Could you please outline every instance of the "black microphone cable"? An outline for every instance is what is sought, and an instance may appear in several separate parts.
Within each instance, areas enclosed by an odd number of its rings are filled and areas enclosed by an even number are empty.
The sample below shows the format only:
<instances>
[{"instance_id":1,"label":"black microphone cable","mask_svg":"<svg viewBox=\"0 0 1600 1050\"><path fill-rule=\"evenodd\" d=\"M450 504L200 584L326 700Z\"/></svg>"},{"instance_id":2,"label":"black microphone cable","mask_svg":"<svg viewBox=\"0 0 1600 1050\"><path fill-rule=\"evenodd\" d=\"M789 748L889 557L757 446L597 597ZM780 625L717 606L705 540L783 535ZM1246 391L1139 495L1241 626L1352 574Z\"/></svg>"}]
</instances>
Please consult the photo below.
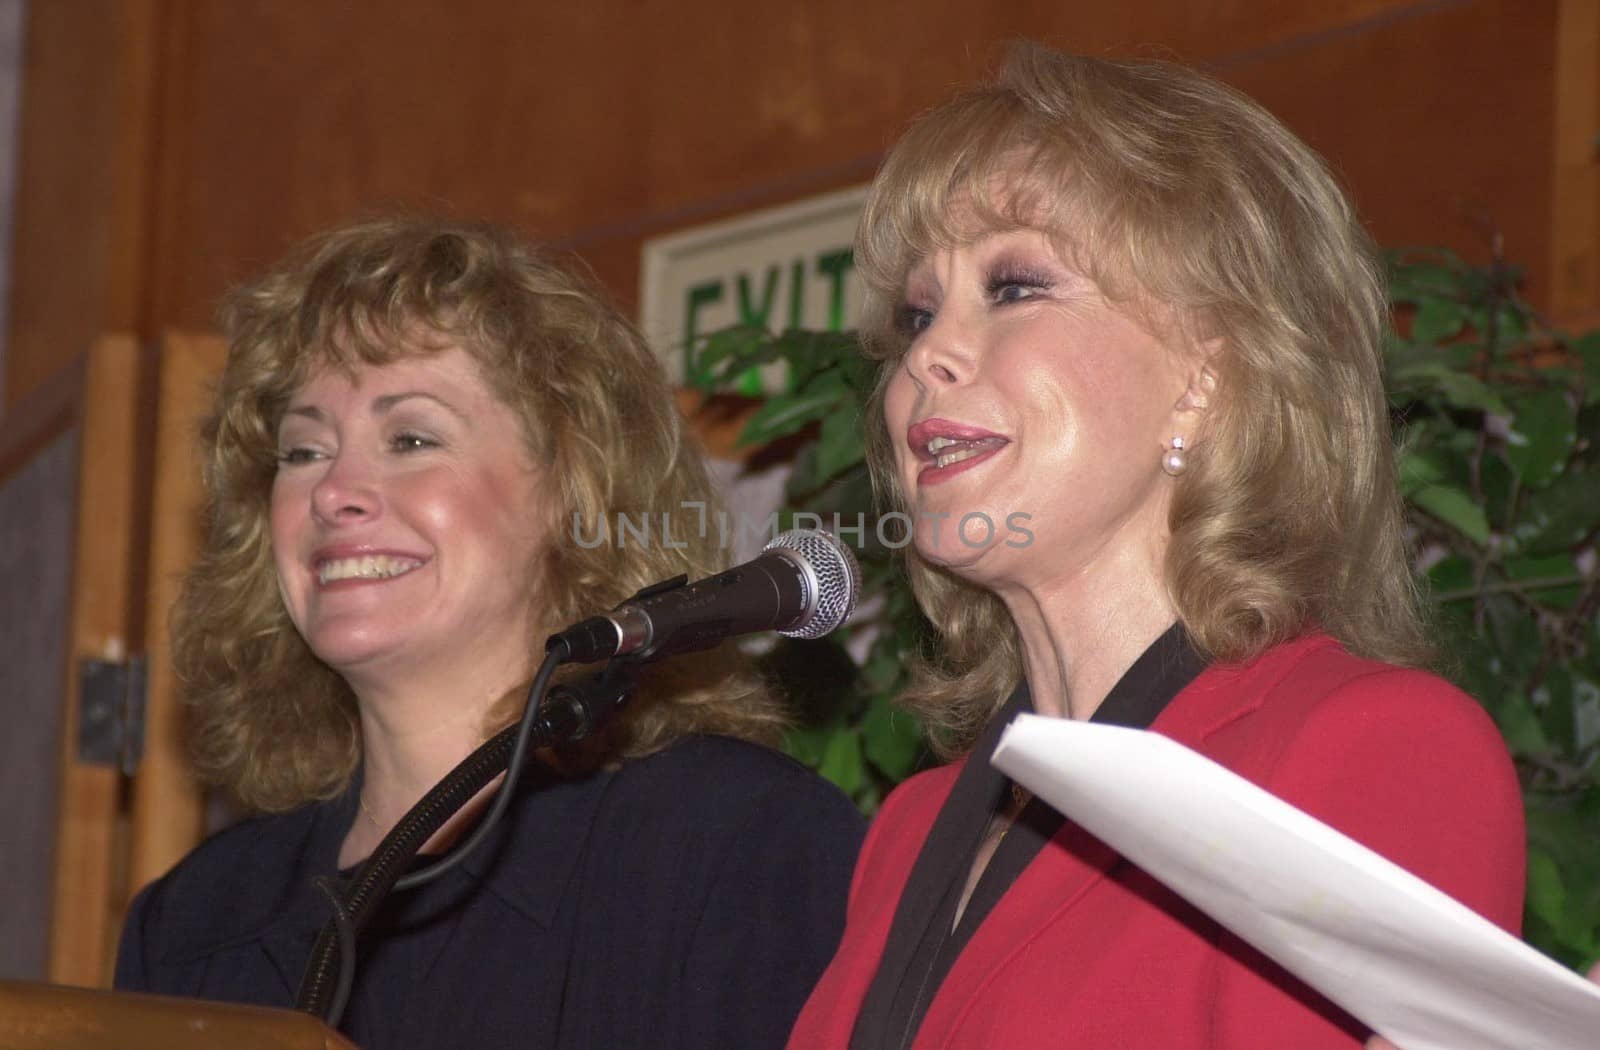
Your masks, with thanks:
<instances>
[{"instance_id":1,"label":"black microphone cable","mask_svg":"<svg viewBox=\"0 0 1600 1050\"><path fill-rule=\"evenodd\" d=\"M315 944L297 996L296 1008L321 1018L336 1029L353 987L356 938L390 891L410 889L430 882L459 864L486 838L510 804L530 751L563 741L581 739L623 706L635 681L631 667L613 665L593 682L577 687L558 686L548 703L543 701L552 675L567 654L563 645L549 650L528 692L528 700L519 723L500 732L462 761L400 820L351 880L345 893L334 906L334 918L323 928ZM400 873L444 823L503 771L506 775L489 810L471 834L432 865L401 877Z\"/></svg>"}]
</instances>

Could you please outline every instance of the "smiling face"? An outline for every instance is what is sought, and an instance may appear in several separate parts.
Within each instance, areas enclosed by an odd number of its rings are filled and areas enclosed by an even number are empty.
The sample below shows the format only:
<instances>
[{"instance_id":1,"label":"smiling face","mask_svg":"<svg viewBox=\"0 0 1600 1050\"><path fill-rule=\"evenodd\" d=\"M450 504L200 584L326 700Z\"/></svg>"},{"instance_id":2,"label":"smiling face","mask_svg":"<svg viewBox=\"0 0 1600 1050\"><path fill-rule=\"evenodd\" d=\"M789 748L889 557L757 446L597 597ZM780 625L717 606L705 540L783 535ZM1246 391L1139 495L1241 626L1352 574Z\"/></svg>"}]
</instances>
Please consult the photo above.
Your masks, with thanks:
<instances>
[{"instance_id":1,"label":"smiling face","mask_svg":"<svg viewBox=\"0 0 1600 1050\"><path fill-rule=\"evenodd\" d=\"M547 514L538 509L538 477L516 414L495 396L470 356L455 348L384 365L315 373L292 397L279 427L279 463L271 497L271 538L282 595L292 621L317 656L344 676L360 694L364 685L451 673L450 668L487 667L523 674L533 645L530 585L535 560L545 543Z\"/></svg>"},{"instance_id":2,"label":"smiling face","mask_svg":"<svg viewBox=\"0 0 1600 1050\"><path fill-rule=\"evenodd\" d=\"M1093 282L1067 265L1040 231L1020 230L992 234L923 259L908 275L901 314L911 345L886 383L884 412L907 510L917 519L916 544L922 556L984 586L1034 588L1090 571L1097 565L1159 572L1172 479L1161 471L1162 450L1175 434L1192 439L1203 401L1191 385L1192 364L1107 301Z\"/></svg>"}]
</instances>

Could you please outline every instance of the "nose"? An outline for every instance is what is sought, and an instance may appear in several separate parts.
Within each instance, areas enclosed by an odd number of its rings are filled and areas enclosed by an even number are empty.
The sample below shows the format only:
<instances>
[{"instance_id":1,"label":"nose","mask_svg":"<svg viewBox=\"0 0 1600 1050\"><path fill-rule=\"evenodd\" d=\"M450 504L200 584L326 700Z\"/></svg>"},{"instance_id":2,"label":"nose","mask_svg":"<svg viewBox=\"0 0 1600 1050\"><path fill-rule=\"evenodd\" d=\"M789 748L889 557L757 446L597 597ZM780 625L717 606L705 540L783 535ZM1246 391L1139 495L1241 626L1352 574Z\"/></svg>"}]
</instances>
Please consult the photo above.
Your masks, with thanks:
<instances>
[{"instance_id":1,"label":"nose","mask_svg":"<svg viewBox=\"0 0 1600 1050\"><path fill-rule=\"evenodd\" d=\"M919 385L934 387L956 385L969 380L974 372L977 354L972 331L965 323L957 306L948 303L933 315L928 325L915 338L906 357L906 370Z\"/></svg>"},{"instance_id":2,"label":"nose","mask_svg":"<svg viewBox=\"0 0 1600 1050\"><path fill-rule=\"evenodd\" d=\"M371 519L381 510L381 499L375 471L354 454L342 452L330 459L328 468L312 488L311 498L313 515L324 523L331 525L348 525Z\"/></svg>"}]
</instances>

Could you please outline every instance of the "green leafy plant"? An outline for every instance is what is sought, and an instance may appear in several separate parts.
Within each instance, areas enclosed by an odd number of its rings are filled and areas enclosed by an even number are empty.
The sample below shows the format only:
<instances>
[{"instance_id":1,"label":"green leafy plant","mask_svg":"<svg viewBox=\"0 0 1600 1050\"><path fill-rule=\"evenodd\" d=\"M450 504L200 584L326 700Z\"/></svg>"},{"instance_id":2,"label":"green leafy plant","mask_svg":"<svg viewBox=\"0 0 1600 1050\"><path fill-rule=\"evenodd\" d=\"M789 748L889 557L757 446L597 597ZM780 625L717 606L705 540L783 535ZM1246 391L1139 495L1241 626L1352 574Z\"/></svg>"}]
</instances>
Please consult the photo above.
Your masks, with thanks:
<instances>
[{"instance_id":1,"label":"green leafy plant","mask_svg":"<svg viewBox=\"0 0 1600 1050\"><path fill-rule=\"evenodd\" d=\"M1483 702L1505 736L1520 771L1529 825L1529 889L1525 929L1530 942L1572 966L1600 958L1600 578L1595 559L1600 520L1600 332L1572 338L1545 325L1516 293L1517 273L1500 263L1477 268L1444 251L1397 253L1390 258L1390 287L1398 324L1387 350L1402 485L1418 561L1435 612L1446 673ZM927 630L894 559L898 537L877 534L861 435L861 413L876 376L851 334L733 328L711 336L696 354L695 384L709 393L733 391L752 366L783 366L783 383L749 417L740 440L793 458L782 524L809 512L826 524L865 525L851 536L862 554L866 612L843 637L780 649L771 656L786 683L795 683L804 720L787 741L792 753L839 784L870 814L888 789L927 759L917 725L891 704L903 684L904 654L928 643Z\"/></svg>"},{"instance_id":2,"label":"green leafy plant","mask_svg":"<svg viewBox=\"0 0 1600 1050\"><path fill-rule=\"evenodd\" d=\"M1529 871L1525 932L1531 942L1570 965L1588 964L1600 956L1600 699L1600 576L1595 563L1600 524L1600 332L1573 337L1549 328L1516 294L1517 271L1500 263L1478 268L1438 251L1391 257L1391 294L1401 323L1389 349L1390 398L1399 422L1402 485L1446 660L1443 670L1483 703L1499 725L1521 773L1529 831Z\"/></svg>"},{"instance_id":3,"label":"green leafy plant","mask_svg":"<svg viewBox=\"0 0 1600 1050\"><path fill-rule=\"evenodd\" d=\"M785 682L802 717L785 742L790 753L837 784L870 816L888 790L928 760L921 728L912 715L892 705L905 680L903 655L924 644L928 629L894 560L903 537L880 533L864 456L862 413L875 376L875 366L861 356L854 333L793 330L777 335L749 326L726 329L709 337L694 357L693 384L707 393L732 391L753 368L782 364L783 390L764 400L744 424L740 444L773 448L793 462L778 525L784 529L800 524L838 525L860 559L864 593L851 627L814 642L783 642L767 659L771 672Z\"/></svg>"}]
</instances>

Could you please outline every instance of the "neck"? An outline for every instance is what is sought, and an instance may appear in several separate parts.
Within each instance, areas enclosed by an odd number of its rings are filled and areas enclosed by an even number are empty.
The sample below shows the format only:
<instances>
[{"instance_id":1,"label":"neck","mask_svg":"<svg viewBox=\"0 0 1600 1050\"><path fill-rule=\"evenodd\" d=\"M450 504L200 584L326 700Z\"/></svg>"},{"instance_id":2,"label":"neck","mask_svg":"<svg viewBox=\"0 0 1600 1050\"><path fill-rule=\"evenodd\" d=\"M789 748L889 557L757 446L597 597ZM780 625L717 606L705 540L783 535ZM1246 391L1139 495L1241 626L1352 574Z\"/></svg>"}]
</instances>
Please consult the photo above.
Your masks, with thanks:
<instances>
[{"instance_id":1,"label":"neck","mask_svg":"<svg viewBox=\"0 0 1600 1050\"><path fill-rule=\"evenodd\" d=\"M498 662L490 666L519 668L516 673L496 675L460 673L435 677L414 672L384 676L351 674L349 679L356 696L361 727L363 775L360 817L352 828L347 852L362 855L431 789L500 727L491 721L494 706L524 679L518 663ZM426 849L442 841L437 836ZM445 830L460 824L454 820Z\"/></svg>"},{"instance_id":2,"label":"neck","mask_svg":"<svg viewBox=\"0 0 1600 1050\"><path fill-rule=\"evenodd\" d=\"M1040 714L1084 720L1091 717L1120 678L1140 656L1177 618L1162 583L1157 560L1134 550L1044 582L996 588L1018 627L1025 669L1034 708Z\"/></svg>"}]
</instances>

